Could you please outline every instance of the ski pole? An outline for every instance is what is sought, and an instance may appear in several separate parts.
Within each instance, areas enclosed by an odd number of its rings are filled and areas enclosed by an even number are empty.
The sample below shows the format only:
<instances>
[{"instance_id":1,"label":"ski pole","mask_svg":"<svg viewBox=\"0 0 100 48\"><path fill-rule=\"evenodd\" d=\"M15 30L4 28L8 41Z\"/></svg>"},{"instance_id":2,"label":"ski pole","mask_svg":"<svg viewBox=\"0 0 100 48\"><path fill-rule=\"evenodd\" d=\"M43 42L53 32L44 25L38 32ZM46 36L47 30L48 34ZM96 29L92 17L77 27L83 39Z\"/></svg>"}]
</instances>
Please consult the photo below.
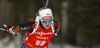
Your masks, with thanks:
<instances>
[{"instance_id":1,"label":"ski pole","mask_svg":"<svg viewBox=\"0 0 100 48\"><path fill-rule=\"evenodd\" d=\"M46 1L45 7L47 7L49 0L47 0L47 3Z\"/></svg>"},{"instance_id":2,"label":"ski pole","mask_svg":"<svg viewBox=\"0 0 100 48\"><path fill-rule=\"evenodd\" d=\"M0 30L8 32L8 30L6 29L0 28ZM18 35L14 32L10 33L16 36ZM5 27L7 27L7 25L5 24L2 25Z\"/></svg>"},{"instance_id":3,"label":"ski pole","mask_svg":"<svg viewBox=\"0 0 100 48\"><path fill-rule=\"evenodd\" d=\"M1 30L8 32L8 30L1 28L0 29Z\"/></svg>"},{"instance_id":4,"label":"ski pole","mask_svg":"<svg viewBox=\"0 0 100 48\"><path fill-rule=\"evenodd\" d=\"M8 32L8 30L1 28L0 29L0 30ZM16 36L18 35L14 32L12 33L10 33Z\"/></svg>"}]
</instances>

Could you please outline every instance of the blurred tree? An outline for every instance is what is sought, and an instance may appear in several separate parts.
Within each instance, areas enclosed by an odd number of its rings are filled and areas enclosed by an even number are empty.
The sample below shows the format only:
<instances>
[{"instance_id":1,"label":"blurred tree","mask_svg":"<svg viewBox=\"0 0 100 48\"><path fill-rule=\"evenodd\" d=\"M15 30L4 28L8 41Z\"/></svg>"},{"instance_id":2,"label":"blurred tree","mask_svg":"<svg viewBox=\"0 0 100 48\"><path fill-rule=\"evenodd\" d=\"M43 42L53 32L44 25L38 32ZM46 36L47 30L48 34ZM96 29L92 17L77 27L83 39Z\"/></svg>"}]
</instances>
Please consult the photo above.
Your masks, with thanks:
<instances>
[{"instance_id":1,"label":"blurred tree","mask_svg":"<svg viewBox=\"0 0 100 48\"><path fill-rule=\"evenodd\" d=\"M87 45L91 46L95 45L100 44L100 34L99 36L100 32L100 21L99 23L100 17L100 5L99 7L100 3L100 0L71 0L69 1L68 14L69 18L68 23L69 21L69 27L68 28L70 29L68 29L70 33L68 34L71 34L73 32L77 33L76 36L76 41L77 39L77 35L79 37L77 43L75 44L83 45Z\"/></svg>"}]
</instances>

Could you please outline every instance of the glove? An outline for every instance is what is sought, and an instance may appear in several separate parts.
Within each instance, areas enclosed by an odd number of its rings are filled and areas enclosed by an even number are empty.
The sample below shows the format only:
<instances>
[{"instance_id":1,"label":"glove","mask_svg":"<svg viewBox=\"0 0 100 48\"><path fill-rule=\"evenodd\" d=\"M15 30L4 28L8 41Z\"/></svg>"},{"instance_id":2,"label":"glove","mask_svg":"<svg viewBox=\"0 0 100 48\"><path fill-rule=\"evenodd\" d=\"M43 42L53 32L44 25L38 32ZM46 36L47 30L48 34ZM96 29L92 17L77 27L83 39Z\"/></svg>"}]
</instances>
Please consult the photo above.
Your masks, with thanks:
<instances>
[{"instance_id":1,"label":"glove","mask_svg":"<svg viewBox=\"0 0 100 48\"><path fill-rule=\"evenodd\" d=\"M14 28L10 26L7 27L8 32L16 36L18 35L16 33L15 35L15 31L14 33L12 29Z\"/></svg>"}]
</instances>

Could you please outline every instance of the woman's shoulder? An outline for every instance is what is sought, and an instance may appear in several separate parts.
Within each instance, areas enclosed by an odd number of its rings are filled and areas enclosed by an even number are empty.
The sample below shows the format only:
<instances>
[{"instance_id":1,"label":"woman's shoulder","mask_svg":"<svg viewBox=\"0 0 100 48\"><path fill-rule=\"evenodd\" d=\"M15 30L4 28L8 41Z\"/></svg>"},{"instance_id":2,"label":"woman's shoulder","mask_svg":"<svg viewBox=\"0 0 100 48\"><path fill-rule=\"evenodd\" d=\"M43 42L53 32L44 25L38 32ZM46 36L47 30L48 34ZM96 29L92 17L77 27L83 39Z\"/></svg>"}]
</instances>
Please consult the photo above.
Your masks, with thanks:
<instances>
[{"instance_id":1,"label":"woman's shoulder","mask_svg":"<svg viewBox=\"0 0 100 48\"><path fill-rule=\"evenodd\" d=\"M55 32L58 32L60 28L60 24L56 21L54 21Z\"/></svg>"}]
</instances>

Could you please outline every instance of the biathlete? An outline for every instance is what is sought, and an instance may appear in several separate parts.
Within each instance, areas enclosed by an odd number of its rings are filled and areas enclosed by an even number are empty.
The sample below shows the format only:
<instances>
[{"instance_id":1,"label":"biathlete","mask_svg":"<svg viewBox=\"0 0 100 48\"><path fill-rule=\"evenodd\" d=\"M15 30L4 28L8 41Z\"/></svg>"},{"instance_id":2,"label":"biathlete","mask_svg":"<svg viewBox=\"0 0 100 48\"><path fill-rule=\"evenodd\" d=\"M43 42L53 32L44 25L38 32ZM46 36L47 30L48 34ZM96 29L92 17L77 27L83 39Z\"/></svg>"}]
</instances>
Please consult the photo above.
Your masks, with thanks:
<instances>
[{"instance_id":1,"label":"biathlete","mask_svg":"<svg viewBox=\"0 0 100 48\"><path fill-rule=\"evenodd\" d=\"M15 33L20 30L27 30L27 37L25 38L25 42L23 44L21 48L48 48L48 45L54 34L57 35L58 31L59 31L60 27L59 23L57 21L53 21L53 17L52 10L49 8L41 8L40 10L39 8L38 15L34 20L27 22L16 25L12 27L8 26L7 29L9 33L13 33L14 32Z\"/></svg>"}]
</instances>

